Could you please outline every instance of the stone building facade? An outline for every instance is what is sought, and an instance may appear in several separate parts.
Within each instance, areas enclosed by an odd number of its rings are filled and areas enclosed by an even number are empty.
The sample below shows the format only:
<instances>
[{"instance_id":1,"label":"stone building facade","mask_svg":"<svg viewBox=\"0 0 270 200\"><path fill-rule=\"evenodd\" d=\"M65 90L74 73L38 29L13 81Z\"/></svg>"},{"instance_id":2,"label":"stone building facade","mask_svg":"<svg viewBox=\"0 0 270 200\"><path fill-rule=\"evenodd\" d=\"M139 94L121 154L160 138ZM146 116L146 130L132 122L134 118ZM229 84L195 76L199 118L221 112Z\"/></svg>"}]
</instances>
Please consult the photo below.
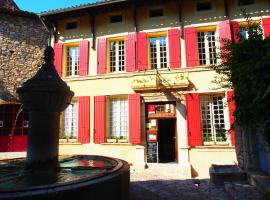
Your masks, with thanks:
<instances>
[{"instance_id":1,"label":"stone building facade","mask_svg":"<svg viewBox=\"0 0 270 200\"><path fill-rule=\"evenodd\" d=\"M48 35L46 30L36 14L19 10L16 4L10 0L0 0L0 151L16 151L25 150L26 146L26 138L28 126L28 116L26 111L18 112L20 105L17 99L16 92L16 88L35 74L41 64L44 48L46 47Z\"/></svg>"}]
</instances>

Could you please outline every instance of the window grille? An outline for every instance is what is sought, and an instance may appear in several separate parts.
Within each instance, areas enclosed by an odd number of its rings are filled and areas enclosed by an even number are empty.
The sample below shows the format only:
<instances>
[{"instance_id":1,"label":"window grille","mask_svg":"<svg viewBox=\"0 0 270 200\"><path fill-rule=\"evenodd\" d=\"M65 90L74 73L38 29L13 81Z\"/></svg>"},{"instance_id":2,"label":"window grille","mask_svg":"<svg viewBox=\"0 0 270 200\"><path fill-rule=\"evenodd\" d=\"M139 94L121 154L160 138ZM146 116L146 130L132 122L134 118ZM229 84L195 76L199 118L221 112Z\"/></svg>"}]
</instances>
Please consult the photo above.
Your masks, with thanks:
<instances>
[{"instance_id":1,"label":"window grille","mask_svg":"<svg viewBox=\"0 0 270 200\"><path fill-rule=\"evenodd\" d=\"M227 141L228 137L228 133L225 128L226 127L224 109L224 103L223 96L202 96L200 99L201 115L201 119L203 139L204 142L222 142Z\"/></svg>"},{"instance_id":2,"label":"window grille","mask_svg":"<svg viewBox=\"0 0 270 200\"><path fill-rule=\"evenodd\" d=\"M205 32L197 32L197 39L198 47L199 61L200 65L208 65L217 64L217 43L215 31L209 31Z\"/></svg>"},{"instance_id":3,"label":"window grille","mask_svg":"<svg viewBox=\"0 0 270 200\"><path fill-rule=\"evenodd\" d=\"M113 136L118 137L122 137L120 136L127 138L128 134L128 101L127 99L119 98L113 98L111 99L110 100L110 115L109 113L110 119L110 135Z\"/></svg>"},{"instance_id":4,"label":"window grille","mask_svg":"<svg viewBox=\"0 0 270 200\"><path fill-rule=\"evenodd\" d=\"M68 47L67 50L67 76L71 76L78 75L79 65L79 47Z\"/></svg>"},{"instance_id":5,"label":"window grille","mask_svg":"<svg viewBox=\"0 0 270 200\"><path fill-rule=\"evenodd\" d=\"M166 36L163 36L159 37L151 37L150 40L150 51L151 69L155 69L166 68L168 67L167 58L167 48L168 50L167 44L168 44Z\"/></svg>"},{"instance_id":6,"label":"window grille","mask_svg":"<svg viewBox=\"0 0 270 200\"><path fill-rule=\"evenodd\" d=\"M117 41L111 41L110 44L110 72L116 72L125 71L125 47L124 40L121 40Z\"/></svg>"}]
</instances>

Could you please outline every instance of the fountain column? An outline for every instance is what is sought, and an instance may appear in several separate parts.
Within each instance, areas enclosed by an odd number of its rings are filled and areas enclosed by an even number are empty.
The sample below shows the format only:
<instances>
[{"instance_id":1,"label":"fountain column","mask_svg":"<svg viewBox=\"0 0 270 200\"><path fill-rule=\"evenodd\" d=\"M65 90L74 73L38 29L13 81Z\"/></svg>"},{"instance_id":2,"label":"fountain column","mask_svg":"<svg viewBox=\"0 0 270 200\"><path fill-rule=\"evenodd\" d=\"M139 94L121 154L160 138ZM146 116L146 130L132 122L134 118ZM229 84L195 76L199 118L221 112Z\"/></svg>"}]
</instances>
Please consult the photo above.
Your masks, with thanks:
<instances>
[{"instance_id":1,"label":"fountain column","mask_svg":"<svg viewBox=\"0 0 270 200\"><path fill-rule=\"evenodd\" d=\"M17 91L20 100L23 105L29 112L29 128L26 163L25 171L34 174L55 174L51 172L57 172L59 167L58 158L59 130L59 125L60 113L69 105L74 94L67 85L59 76L53 64L54 58L54 51L52 47L47 47L44 54L45 62L34 77L26 81Z\"/></svg>"}]
</instances>

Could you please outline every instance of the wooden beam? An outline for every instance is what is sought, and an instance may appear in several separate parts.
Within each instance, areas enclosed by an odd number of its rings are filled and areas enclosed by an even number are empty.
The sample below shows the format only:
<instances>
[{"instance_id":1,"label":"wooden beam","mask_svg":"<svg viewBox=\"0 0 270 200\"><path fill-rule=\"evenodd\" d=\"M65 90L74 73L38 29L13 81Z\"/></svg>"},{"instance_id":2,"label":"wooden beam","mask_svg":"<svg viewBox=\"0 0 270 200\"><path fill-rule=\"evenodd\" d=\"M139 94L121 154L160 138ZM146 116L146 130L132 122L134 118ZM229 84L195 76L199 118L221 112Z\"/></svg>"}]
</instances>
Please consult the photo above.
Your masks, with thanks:
<instances>
[{"instance_id":1,"label":"wooden beam","mask_svg":"<svg viewBox=\"0 0 270 200\"><path fill-rule=\"evenodd\" d=\"M181 38L185 39L184 38L184 24L182 16L182 0L178 0L177 4L179 5L177 6L178 8L179 22L181 34Z\"/></svg>"},{"instance_id":2,"label":"wooden beam","mask_svg":"<svg viewBox=\"0 0 270 200\"><path fill-rule=\"evenodd\" d=\"M92 40L92 49L96 50L96 37L95 22L95 16L92 12L92 14L89 14L89 20L91 28Z\"/></svg>"},{"instance_id":3,"label":"wooden beam","mask_svg":"<svg viewBox=\"0 0 270 200\"><path fill-rule=\"evenodd\" d=\"M224 13L227 19L228 17L229 19L229 15L228 4L228 0L224 0Z\"/></svg>"}]
</instances>

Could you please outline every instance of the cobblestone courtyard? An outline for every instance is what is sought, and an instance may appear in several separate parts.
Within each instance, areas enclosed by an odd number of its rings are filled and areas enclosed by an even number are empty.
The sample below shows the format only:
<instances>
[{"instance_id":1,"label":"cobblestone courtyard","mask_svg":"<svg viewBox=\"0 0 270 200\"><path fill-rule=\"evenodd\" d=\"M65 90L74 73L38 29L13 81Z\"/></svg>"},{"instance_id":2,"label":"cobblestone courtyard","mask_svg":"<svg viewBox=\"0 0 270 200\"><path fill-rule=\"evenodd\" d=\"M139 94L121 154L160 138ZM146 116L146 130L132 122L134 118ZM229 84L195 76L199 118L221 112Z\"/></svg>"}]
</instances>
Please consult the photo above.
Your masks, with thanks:
<instances>
[{"instance_id":1,"label":"cobblestone courtyard","mask_svg":"<svg viewBox=\"0 0 270 200\"><path fill-rule=\"evenodd\" d=\"M172 200L202 200L206 199L211 200L225 200L229 199L225 190L223 186L217 186L210 183L209 179L185 179L179 175L181 173L177 173L177 164L151 164L148 169L142 170L131 170L131 200L161 200L165 199Z\"/></svg>"}]
</instances>

